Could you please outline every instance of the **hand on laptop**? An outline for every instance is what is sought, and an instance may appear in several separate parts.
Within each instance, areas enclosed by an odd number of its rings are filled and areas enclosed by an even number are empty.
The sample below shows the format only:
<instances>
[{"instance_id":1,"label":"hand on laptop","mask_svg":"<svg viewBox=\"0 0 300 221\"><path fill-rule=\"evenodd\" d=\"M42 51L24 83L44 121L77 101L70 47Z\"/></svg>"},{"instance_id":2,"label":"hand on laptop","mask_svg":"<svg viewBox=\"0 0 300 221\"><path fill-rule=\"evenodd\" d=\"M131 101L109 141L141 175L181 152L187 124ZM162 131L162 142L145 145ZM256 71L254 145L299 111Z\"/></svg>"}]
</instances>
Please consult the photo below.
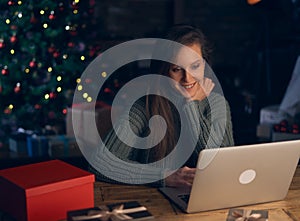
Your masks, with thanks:
<instances>
[{"instance_id":1,"label":"hand on laptop","mask_svg":"<svg viewBox=\"0 0 300 221\"><path fill-rule=\"evenodd\" d=\"M165 179L165 182L166 186L175 187L191 187L193 182L196 170L196 168L190 168L185 166L185 167L179 169L175 172L169 176L168 175Z\"/></svg>"}]
</instances>

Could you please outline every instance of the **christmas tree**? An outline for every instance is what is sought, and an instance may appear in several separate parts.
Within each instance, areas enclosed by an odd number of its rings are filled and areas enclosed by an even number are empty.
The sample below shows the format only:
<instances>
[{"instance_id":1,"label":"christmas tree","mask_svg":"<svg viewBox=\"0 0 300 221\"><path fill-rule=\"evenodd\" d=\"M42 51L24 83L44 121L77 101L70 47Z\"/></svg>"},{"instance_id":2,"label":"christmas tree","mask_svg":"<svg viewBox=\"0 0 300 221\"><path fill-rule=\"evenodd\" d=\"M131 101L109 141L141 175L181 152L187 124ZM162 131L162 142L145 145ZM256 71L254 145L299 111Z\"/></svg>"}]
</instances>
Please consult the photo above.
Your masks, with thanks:
<instances>
[{"instance_id":1,"label":"christmas tree","mask_svg":"<svg viewBox=\"0 0 300 221\"><path fill-rule=\"evenodd\" d=\"M2 1L0 3L0 59L0 122L2 134L0 132L0 138L15 129L21 127L27 130L41 130L47 125L53 125L64 120L66 112L66 108L72 104L73 92L80 81L80 76L89 63L97 56L97 48L95 45L95 38L97 35L93 26L95 22L93 21L94 1L64 0L42 0L38 1L30 0L23 1L14 0Z\"/></svg>"}]
</instances>

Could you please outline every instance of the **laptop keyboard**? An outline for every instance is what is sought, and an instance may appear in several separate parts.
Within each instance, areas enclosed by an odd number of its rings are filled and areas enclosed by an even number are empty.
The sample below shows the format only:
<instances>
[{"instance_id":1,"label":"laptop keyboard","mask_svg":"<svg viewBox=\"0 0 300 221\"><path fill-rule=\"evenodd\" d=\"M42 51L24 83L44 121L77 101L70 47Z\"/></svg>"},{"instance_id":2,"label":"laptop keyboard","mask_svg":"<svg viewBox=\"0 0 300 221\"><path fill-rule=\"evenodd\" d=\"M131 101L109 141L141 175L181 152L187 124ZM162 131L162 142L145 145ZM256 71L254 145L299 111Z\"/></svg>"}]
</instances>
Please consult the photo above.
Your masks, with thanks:
<instances>
[{"instance_id":1,"label":"laptop keyboard","mask_svg":"<svg viewBox=\"0 0 300 221\"><path fill-rule=\"evenodd\" d=\"M181 194L183 195L178 195L178 197L186 203L188 203L190 196L190 194Z\"/></svg>"}]
</instances>

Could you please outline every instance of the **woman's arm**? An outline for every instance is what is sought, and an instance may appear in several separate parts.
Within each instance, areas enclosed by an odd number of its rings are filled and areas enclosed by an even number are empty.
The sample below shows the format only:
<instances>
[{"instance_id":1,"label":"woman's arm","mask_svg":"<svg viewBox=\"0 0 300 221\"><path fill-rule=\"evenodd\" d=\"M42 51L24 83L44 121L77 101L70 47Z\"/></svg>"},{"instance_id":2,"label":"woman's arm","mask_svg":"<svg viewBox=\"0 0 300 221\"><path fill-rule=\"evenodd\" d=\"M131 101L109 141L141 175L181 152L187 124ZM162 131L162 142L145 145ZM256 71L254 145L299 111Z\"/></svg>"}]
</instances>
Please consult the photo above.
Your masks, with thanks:
<instances>
[{"instance_id":1,"label":"woman's arm","mask_svg":"<svg viewBox=\"0 0 300 221\"><path fill-rule=\"evenodd\" d=\"M189 125L190 124L189 128L192 135L192 139L197 143L197 152L199 152L205 148L215 148L229 146L233 146L234 144L232 129L231 114L230 109L228 103L225 98L220 95L215 93L211 93L208 98L204 99L200 101L191 101L187 103L184 107L184 111L186 114Z\"/></svg>"},{"instance_id":2,"label":"woman's arm","mask_svg":"<svg viewBox=\"0 0 300 221\"><path fill-rule=\"evenodd\" d=\"M147 160L147 150L142 150L129 146L121 140L120 140L115 131L118 131L119 136L125 138L132 143L135 143L134 138L130 136L128 132L129 128L125 128L123 121L126 120L126 116L121 115L118 122L105 138L104 142L105 146L98 148L92 164L89 169L96 175L97 180L116 183L139 184L143 184L148 183L153 186L163 186L164 182L163 178L165 169L156 167L150 167L146 164ZM145 108L144 104L140 102L136 102L130 110L129 120L131 129L139 138L145 133L148 128L148 121L145 112Z\"/></svg>"}]
</instances>

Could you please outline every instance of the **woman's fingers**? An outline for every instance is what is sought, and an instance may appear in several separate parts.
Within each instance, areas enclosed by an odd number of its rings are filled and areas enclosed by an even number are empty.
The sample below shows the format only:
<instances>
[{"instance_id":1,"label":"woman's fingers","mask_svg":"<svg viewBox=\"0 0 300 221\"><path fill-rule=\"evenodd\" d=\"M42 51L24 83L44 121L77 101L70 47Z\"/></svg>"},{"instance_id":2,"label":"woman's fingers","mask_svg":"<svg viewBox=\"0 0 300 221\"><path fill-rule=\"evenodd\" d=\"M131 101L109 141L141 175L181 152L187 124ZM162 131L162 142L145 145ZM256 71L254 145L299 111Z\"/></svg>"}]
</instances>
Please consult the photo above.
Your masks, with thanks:
<instances>
[{"instance_id":1,"label":"woman's fingers","mask_svg":"<svg viewBox=\"0 0 300 221\"><path fill-rule=\"evenodd\" d=\"M185 167L181 168L171 175L167 177L165 181L167 186L180 187L189 187L192 185L195 174L196 169L194 168Z\"/></svg>"},{"instance_id":2,"label":"woman's fingers","mask_svg":"<svg viewBox=\"0 0 300 221\"><path fill-rule=\"evenodd\" d=\"M206 95L207 96L208 96L214 87L215 85L212 80L213 79L207 78L203 78L203 79L200 83L200 85L205 93Z\"/></svg>"},{"instance_id":3,"label":"woman's fingers","mask_svg":"<svg viewBox=\"0 0 300 221\"><path fill-rule=\"evenodd\" d=\"M195 168L184 167L180 169L182 170L181 171L182 177L183 179L190 183L192 183L194 178L196 169Z\"/></svg>"}]
</instances>

